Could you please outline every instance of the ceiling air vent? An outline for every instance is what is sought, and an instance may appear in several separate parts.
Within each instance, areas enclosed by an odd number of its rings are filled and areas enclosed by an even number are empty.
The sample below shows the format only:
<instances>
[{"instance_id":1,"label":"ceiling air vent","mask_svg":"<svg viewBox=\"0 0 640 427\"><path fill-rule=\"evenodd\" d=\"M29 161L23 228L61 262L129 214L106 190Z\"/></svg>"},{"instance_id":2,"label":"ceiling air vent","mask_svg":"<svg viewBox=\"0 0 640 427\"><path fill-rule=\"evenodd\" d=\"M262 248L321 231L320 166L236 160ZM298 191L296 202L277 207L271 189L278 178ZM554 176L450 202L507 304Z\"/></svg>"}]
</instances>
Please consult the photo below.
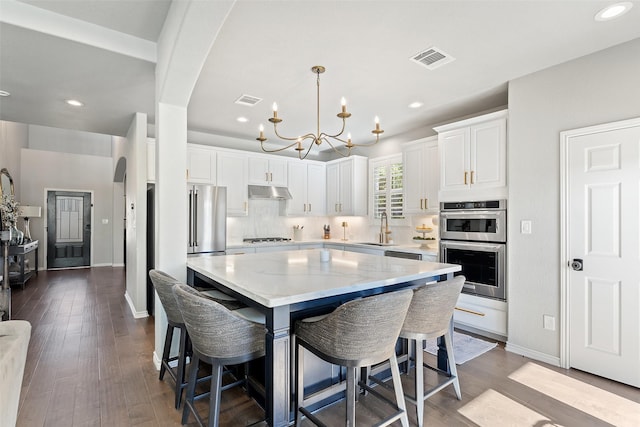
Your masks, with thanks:
<instances>
[{"instance_id":1,"label":"ceiling air vent","mask_svg":"<svg viewBox=\"0 0 640 427\"><path fill-rule=\"evenodd\" d=\"M409 59L425 67L430 70L432 70L455 60L455 58L439 49L435 47L431 47L427 49L418 53Z\"/></svg>"},{"instance_id":2,"label":"ceiling air vent","mask_svg":"<svg viewBox=\"0 0 640 427\"><path fill-rule=\"evenodd\" d=\"M234 102L237 104L249 106L253 106L262 101L262 99L254 96L246 95L242 95Z\"/></svg>"}]
</instances>

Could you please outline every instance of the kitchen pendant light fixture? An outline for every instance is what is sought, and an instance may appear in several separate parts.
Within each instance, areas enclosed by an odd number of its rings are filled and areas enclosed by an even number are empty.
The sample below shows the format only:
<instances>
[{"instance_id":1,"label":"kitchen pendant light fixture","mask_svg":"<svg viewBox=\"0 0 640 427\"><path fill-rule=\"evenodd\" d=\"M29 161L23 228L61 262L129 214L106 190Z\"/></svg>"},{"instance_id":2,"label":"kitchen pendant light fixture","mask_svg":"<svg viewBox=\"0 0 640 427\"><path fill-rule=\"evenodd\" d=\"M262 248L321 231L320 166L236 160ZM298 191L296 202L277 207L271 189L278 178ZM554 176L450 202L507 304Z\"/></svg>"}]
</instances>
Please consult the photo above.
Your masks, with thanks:
<instances>
[{"instance_id":1,"label":"kitchen pendant light fixture","mask_svg":"<svg viewBox=\"0 0 640 427\"><path fill-rule=\"evenodd\" d=\"M265 148L264 143L267 139L264 135L264 128L262 123L259 128L259 136L256 140L260 141L262 150L270 153L277 152L293 148L297 151L300 159L303 160L307 157L314 145L320 146L323 142L327 143L335 152L344 157L348 157L354 147L371 146L377 143L384 130L380 129L379 118L375 116L375 128L371 131L375 136L375 141L364 144L353 144L350 132L345 139L341 137L345 130L346 125L346 121L351 115L346 109L346 100L342 97L341 104L341 112L337 114L338 118L342 119L342 128L337 134L328 134L320 131L320 74L325 73L325 67L319 65L311 67L311 71L317 75L317 124L316 133L310 133L297 137L284 137L278 133L277 125L284 120L278 117L277 105L274 101L273 108L273 117L268 119L273 125L276 136L282 140L294 142L282 148L272 149Z\"/></svg>"}]
</instances>

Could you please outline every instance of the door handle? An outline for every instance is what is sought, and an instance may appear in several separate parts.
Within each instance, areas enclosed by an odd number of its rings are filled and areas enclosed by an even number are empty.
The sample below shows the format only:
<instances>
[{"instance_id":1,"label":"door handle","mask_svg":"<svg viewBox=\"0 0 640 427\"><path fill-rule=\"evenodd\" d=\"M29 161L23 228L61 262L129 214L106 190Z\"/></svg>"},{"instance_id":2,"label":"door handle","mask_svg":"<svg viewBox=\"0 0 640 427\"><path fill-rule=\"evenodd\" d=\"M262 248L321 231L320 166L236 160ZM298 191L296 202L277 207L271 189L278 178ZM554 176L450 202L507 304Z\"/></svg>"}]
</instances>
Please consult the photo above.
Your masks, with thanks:
<instances>
[{"instance_id":1,"label":"door handle","mask_svg":"<svg viewBox=\"0 0 640 427\"><path fill-rule=\"evenodd\" d=\"M467 185L468 183L467 181L468 173L466 170L464 173L464 184Z\"/></svg>"},{"instance_id":2,"label":"door handle","mask_svg":"<svg viewBox=\"0 0 640 427\"><path fill-rule=\"evenodd\" d=\"M575 271L583 271L583 260L581 259L573 259L570 263L570 267Z\"/></svg>"}]
</instances>

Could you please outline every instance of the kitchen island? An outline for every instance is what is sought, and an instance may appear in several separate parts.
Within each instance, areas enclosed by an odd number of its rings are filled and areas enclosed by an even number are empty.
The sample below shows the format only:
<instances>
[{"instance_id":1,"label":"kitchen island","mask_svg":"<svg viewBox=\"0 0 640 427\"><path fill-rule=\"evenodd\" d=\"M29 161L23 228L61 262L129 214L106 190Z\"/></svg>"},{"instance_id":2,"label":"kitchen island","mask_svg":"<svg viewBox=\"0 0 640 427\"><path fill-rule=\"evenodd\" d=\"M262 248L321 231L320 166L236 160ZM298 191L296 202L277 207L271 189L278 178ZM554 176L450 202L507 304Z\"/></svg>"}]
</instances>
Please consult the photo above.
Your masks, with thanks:
<instances>
[{"instance_id":1,"label":"kitchen island","mask_svg":"<svg viewBox=\"0 0 640 427\"><path fill-rule=\"evenodd\" d=\"M267 422L272 426L284 426L289 424L291 417L291 370L290 337L295 320L310 316L328 312L344 302L357 298L421 285L429 281L445 280L461 269L459 265L402 259L328 249L302 250L237 255L196 257L187 259L187 282L195 286L207 284L218 288L264 313L266 317L266 402ZM328 255L329 261L321 261L322 254Z\"/></svg>"}]
</instances>

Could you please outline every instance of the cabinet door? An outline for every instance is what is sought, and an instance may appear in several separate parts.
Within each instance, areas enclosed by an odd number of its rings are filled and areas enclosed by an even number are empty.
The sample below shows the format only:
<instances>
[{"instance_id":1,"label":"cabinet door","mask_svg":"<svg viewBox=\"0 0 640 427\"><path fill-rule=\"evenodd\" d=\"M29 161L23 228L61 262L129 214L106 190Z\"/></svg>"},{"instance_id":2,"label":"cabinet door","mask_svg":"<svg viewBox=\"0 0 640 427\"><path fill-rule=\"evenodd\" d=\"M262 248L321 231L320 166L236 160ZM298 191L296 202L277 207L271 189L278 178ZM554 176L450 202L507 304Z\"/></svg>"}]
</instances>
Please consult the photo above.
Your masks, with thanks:
<instances>
[{"instance_id":1,"label":"cabinet door","mask_svg":"<svg viewBox=\"0 0 640 427\"><path fill-rule=\"evenodd\" d=\"M440 162L439 151L437 141L425 144L423 153L424 163L423 177L424 187L424 202L423 207L425 211L437 213L439 210L438 192L440 187Z\"/></svg>"},{"instance_id":2,"label":"cabinet door","mask_svg":"<svg viewBox=\"0 0 640 427\"><path fill-rule=\"evenodd\" d=\"M212 150L199 148L187 147L187 181L195 183L203 183L216 185L216 152Z\"/></svg>"},{"instance_id":3,"label":"cabinet door","mask_svg":"<svg viewBox=\"0 0 640 427\"><path fill-rule=\"evenodd\" d=\"M338 163L328 164L326 168L326 191L327 215L339 215L340 189L340 168Z\"/></svg>"},{"instance_id":4,"label":"cabinet door","mask_svg":"<svg viewBox=\"0 0 640 427\"><path fill-rule=\"evenodd\" d=\"M285 159L276 159L270 158L268 168L270 183L270 185L279 186L287 186L288 182L287 167L288 161Z\"/></svg>"},{"instance_id":5,"label":"cabinet door","mask_svg":"<svg viewBox=\"0 0 640 427\"><path fill-rule=\"evenodd\" d=\"M269 159L262 157L248 157L248 184L265 185L269 185Z\"/></svg>"},{"instance_id":6,"label":"cabinet door","mask_svg":"<svg viewBox=\"0 0 640 427\"><path fill-rule=\"evenodd\" d=\"M492 187L506 186L506 119L500 119L471 127L470 134L470 148L471 168L470 183L473 188Z\"/></svg>"},{"instance_id":7,"label":"cabinet door","mask_svg":"<svg viewBox=\"0 0 640 427\"><path fill-rule=\"evenodd\" d=\"M307 178L306 182L307 188L307 214L315 216L323 216L327 214L326 205L327 196L326 185L326 172L325 165L321 164L307 164ZM289 184L291 185L291 180Z\"/></svg>"},{"instance_id":8,"label":"cabinet door","mask_svg":"<svg viewBox=\"0 0 640 427\"><path fill-rule=\"evenodd\" d=\"M217 156L217 185L227 187L227 214L230 216L246 216L248 212L248 202L247 173L248 163L246 155L223 152L219 152Z\"/></svg>"},{"instance_id":9,"label":"cabinet door","mask_svg":"<svg viewBox=\"0 0 640 427\"><path fill-rule=\"evenodd\" d=\"M467 189L469 186L469 166L470 162L469 155L469 128L464 128L445 132L439 135L439 146L441 162L440 166L441 170L440 174L441 178L440 185L440 190L448 190Z\"/></svg>"},{"instance_id":10,"label":"cabinet door","mask_svg":"<svg viewBox=\"0 0 640 427\"><path fill-rule=\"evenodd\" d=\"M424 208L424 180L423 176L424 160L424 148L422 144L415 144L407 147L403 151L403 186L405 195L404 200L404 212L408 214L418 213L422 213Z\"/></svg>"},{"instance_id":11,"label":"cabinet door","mask_svg":"<svg viewBox=\"0 0 640 427\"><path fill-rule=\"evenodd\" d=\"M353 191L354 183L353 177L354 165L350 158L349 160L339 163L339 200L338 213L341 215L353 215L354 213L353 197L354 197Z\"/></svg>"},{"instance_id":12,"label":"cabinet door","mask_svg":"<svg viewBox=\"0 0 640 427\"><path fill-rule=\"evenodd\" d=\"M288 162L288 179L289 183L288 188L292 196L292 199L286 201L287 209L286 211L287 215L305 215L308 209L307 204L307 165L303 162L296 160Z\"/></svg>"}]
</instances>

